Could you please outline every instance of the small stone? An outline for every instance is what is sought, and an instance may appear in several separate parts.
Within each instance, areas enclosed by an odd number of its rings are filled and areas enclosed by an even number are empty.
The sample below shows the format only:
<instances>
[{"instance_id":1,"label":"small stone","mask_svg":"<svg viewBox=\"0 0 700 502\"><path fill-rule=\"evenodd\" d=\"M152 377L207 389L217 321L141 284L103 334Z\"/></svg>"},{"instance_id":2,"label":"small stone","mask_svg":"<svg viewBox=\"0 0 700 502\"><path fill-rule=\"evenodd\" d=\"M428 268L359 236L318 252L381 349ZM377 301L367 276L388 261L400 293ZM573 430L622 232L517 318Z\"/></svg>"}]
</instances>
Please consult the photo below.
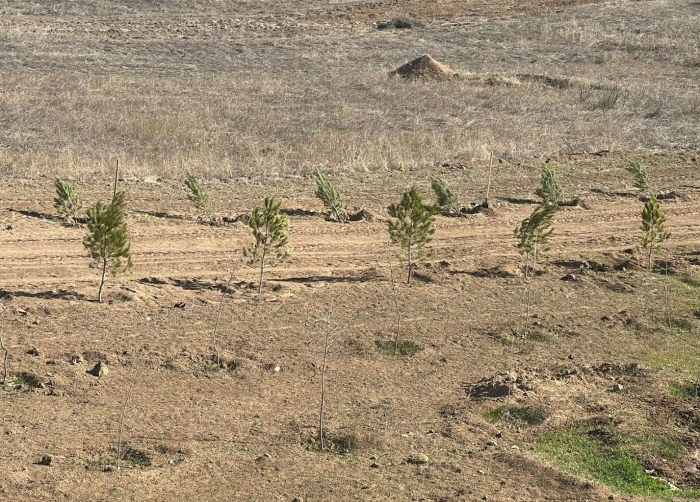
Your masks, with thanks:
<instances>
[{"instance_id":1,"label":"small stone","mask_svg":"<svg viewBox=\"0 0 700 502\"><path fill-rule=\"evenodd\" d=\"M377 462L372 462L369 467L374 469L378 469L380 466Z\"/></svg>"},{"instance_id":2,"label":"small stone","mask_svg":"<svg viewBox=\"0 0 700 502\"><path fill-rule=\"evenodd\" d=\"M410 456L407 460L408 463L416 465L423 465L429 463L429 457L426 455L421 453L421 454L414 455Z\"/></svg>"},{"instance_id":3,"label":"small stone","mask_svg":"<svg viewBox=\"0 0 700 502\"><path fill-rule=\"evenodd\" d=\"M149 184L154 184L158 183L159 179L159 177L157 176L146 176L145 178L144 176L143 182Z\"/></svg>"},{"instance_id":4,"label":"small stone","mask_svg":"<svg viewBox=\"0 0 700 502\"><path fill-rule=\"evenodd\" d=\"M48 455L44 455L41 459L37 464L39 465L46 466L50 466L52 463L52 457Z\"/></svg>"},{"instance_id":5,"label":"small stone","mask_svg":"<svg viewBox=\"0 0 700 502\"><path fill-rule=\"evenodd\" d=\"M86 364L86 362L83 357L79 354L74 354L76 355L71 356L71 361L69 362L73 365L82 364Z\"/></svg>"},{"instance_id":6,"label":"small stone","mask_svg":"<svg viewBox=\"0 0 700 502\"><path fill-rule=\"evenodd\" d=\"M511 450L519 450L519 447L516 445L512 445L511 448Z\"/></svg>"},{"instance_id":7,"label":"small stone","mask_svg":"<svg viewBox=\"0 0 700 502\"><path fill-rule=\"evenodd\" d=\"M497 442L494 440L489 440L486 444L488 445L486 446L491 446L495 447L497 446Z\"/></svg>"},{"instance_id":8,"label":"small stone","mask_svg":"<svg viewBox=\"0 0 700 502\"><path fill-rule=\"evenodd\" d=\"M485 475L485 471L480 469L476 471L478 472L477 473L480 475Z\"/></svg>"},{"instance_id":9,"label":"small stone","mask_svg":"<svg viewBox=\"0 0 700 502\"><path fill-rule=\"evenodd\" d=\"M32 348L26 352L26 354L37 357L40 355L39 350L36 348Z\"/></svg>"},{"instance_id":10,"label":"small stone","mask_svg":"<svg viewBox=\"0 0 700 502\"><path fill-rule=\"evenodd\" d=\"M606 316L601 317L601 320L607 322L612 321L612 317L608 315L604 315Z\"/></svg>"},{"instance_id":11,"label":"small stone","mask_svg":"<svg viewBox=\"0 0 700 502\"><path fill-rule=\"evenodd\" d=\"M574 281L577 279L575 275L573 274L568 274L564 276L563 276L561 280L566 281Z\"/></svg>"},{"instance_id":12,"label":"small stone","mask_svg":"<svg viewBox=\"0 0 700 502\"><path fill-rule=\"evenodd\" d=\"M27 311L23 309L19 308L17 309L17 313L23 316L25 316L27 315Z\"/></svg>"},{"instance_id":13,"label":"small stone","mask_svg":"<svg viewBox=\"0 0 700 502\"><path fill-rule=\"evenodd\" d=\"M615 500L615 496L611 494L610 496L609 494L608 500Z\"/></svg>"},{"instance_id":14,"label":"small stone","mask_svg":"<svg viewBox=\"0 0 700 502\"><path fill-rule=\"evenodd\" d=\"M574 360L575 358L574 354L569 354L568 357L569 360Z\"/></svg>"},{"instance_id":15,"label":"small stone","mask_svg":"<svg viewBox=\"0 0 700 502\"><path fill-rule=\"evenodd\" d=\"M501 431L498 431L495 436L498 438L502 438L503 434Z\"/></svg>"},{"instance_id":16,"label":"small stone","mask_svg":"<svg viewBox=\"0 0 700 502\"><path fill-rule=\"evenodd\" d=\"M279 366L275 366L274 369L275 372L279 372L281 371L281 367Z\"/></svg>"},{"instance_id":17,"label":"small stone","mask_svg":"<svg viewBox=\"0 0 700 502\"><path fill-rule=\"evenodd\" d=\"M174 307L177 308L184 309L186 307L186 303L184 302L178 302L174 304Z\"/></svg>"},{"instance_id":18,"label":"small stone","mask_svg":"<svg viewBox=\"0 0 700 502\"><path fill-rule=\"evenodd\" d=\"M109 372L107 365L103 363L100 361L90 370L86 371L86 373L99 378L100 377L106 376Z\"/></svg>"},{"instance_id":19,"label":"small stone","mask_svg":"<svg viewBox=\"0 0 700 502\"><path fill-rule=\"evenodd\" d=\"M619 384L615 384L612 389L613 392L619 392L623 390L624 388L624 386L623 385L618 383Z\"/></svg>"}]
</instances>

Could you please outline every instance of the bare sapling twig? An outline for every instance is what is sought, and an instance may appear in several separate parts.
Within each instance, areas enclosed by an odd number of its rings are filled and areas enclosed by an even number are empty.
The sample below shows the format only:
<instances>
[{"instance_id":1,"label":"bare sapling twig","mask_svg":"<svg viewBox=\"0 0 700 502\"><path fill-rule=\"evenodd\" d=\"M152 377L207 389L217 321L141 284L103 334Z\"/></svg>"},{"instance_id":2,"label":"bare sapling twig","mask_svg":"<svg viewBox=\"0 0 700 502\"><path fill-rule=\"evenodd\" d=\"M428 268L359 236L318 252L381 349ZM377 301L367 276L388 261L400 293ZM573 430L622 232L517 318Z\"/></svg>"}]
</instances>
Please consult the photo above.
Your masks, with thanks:
<instances>
[{"instance_id":1,"label":"bare sapling twig","mask_svg":"<svg viewBox=\"0 0 700 502\"><path fill-rule=\"evenodd\" d=\"M333 325L333 304L331 303L327 316L319 318L314 321L314 326L318 326L319 323L323 323L326 328L323 335L321 374L320 404L319 409L318 432L320 450L322 451L326 448L324 433L325 425L324 421L326 400L326 376L331 359L343 348L337 345L342 334L347 325Z\"/></svg>"},{"instance_id":2,"label":"bare sapling twig","mask_svg":"<svg viewBox=\"0 0 700 502\"><path fill-rule=\"evenodd\" d=\"M4 351L3 375L2 384L3 386L7 384L8 372L8 360L9 352L8 348L4 344L4 342L1 333L0 335L0 346Z\"/></svg>"},{"instance_id":3,"label":"bare sapling twig","mask_svg":"<svg viewBox=\"0 0 700 502\"><path fill-rule=\"evenodd\" d=\"M114 182L113 189L113 199L116 197L118 184L119 164L119 160L117 157L116 161L116 165Z\"/></svg>"},{"instance_id":4,"label":"bare sapling twig","mask_svg":"<svg viewBox=\"0 0 700 502\"><path fill-rule=\"evenodd\" d=\"M116 462L117 466L117 470L119 470L121 461L122 453L122 446L123 432L125 417L128 405L130 401L132 391L133 390L129 389L122 411L120 422L118 438L117 453L117 457Z\"/></svg>"},{"instance_id":5,"label":"bare sapling twig","mask_svg":"<svg viewBox=\"0 0 700 502\"><path fill-rule=\"evenodd\" d=\"M491 183L492 178L493 156L493 151L490 152L489 168L488 181L487 186L486 197L485 201L483 205L484 208L489 208L489 199Z\"/></svg>"},{"instance_id":6,"label":"bare sapling twig","mask_svg":"<svg viewBox=\"0 0 700 502\"><path fill-rule=\"evenodd\" d=\"M392 291L393 301L396 312L397 317L396 326L396 331L395 335L394 344L393 354L395 357L398 351L400 338L401 326L401 313L398 301L393 266L392 262L390 257L388 257L388 262L390 270L391 289Z\"/></svg>"},{"instance_id":7,"label":"bare sapling twig","mask_svg":"<svg viewBox=\"0 0 700 502\"><path fill-rule=\"evenodd\" d=\"M668 265L668 255L665 261L665 268L664 272L665 276L664 285L664 299L666 315L668 327L670 330L672 327L672 320L670 304L669 293Z\"/></svg>"},{"instance_id":8,"label":"bare sapling twig","mask_svg":"<svg viewBox=\"0 0 700 502\"><path fill-rule=\"evenodd\" d=\"M237 277L241 267L242 259L239 259L235 268L231 270L229 277L222 291L222 294L213 331L213 346L215 353L217 370L221 368L220 357L220 353L218 345L218 338L217 338L221 315L226 298L230 290L230 286Z\"/></svg>"}]
</instances>

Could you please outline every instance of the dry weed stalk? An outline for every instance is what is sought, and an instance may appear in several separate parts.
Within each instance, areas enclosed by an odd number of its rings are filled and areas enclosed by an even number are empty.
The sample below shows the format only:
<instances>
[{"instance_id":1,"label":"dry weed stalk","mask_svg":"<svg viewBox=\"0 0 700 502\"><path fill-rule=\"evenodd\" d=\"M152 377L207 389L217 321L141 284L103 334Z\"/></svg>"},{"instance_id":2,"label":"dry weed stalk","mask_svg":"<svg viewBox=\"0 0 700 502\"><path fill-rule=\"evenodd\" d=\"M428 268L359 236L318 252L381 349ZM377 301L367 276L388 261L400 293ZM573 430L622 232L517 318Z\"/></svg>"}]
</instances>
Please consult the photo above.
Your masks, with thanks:
<instances>
[{"instance_id":1,"label":"dry weed stalk","mask_svg":"<svg viewBox=\"0 0 700 502\"><path fill-rule=\"evenodd\" d=\"M240 258L237 263L236 267L230 271L229 277L226 283L222 289L222 294L213 331L213 346L216 356L216 360L217 370L221 368L220 359L220 353L218 345L218 340L217 338L221 315L226 298L230 290L230 286L237 277L240 271L242 264L242 258Z\"/></svg>"},{"instance_id":2,"label":"dry weed stalk","mask_svg":"<svg viewBox=\"0 0 700 502\"><path fill-rule=\"evenodd\" d=\"M0 346L4 351L3 375L2 384L3 386L7 384L8 370L8 360L9 352L8 348L4 344L4 342L1 333L0 335Z\"/></svg>"},{"instance_id":3,"label":"dry weed stalk","mask_svg":"<svg viewBox=\"0 0 700 502\"><path fill-rule=\"evenodd\" d=\"M396 356L398 349L400 339L401 325L401 313L398 301L393 266L390 255L388 261L390 272L391 287L394 306L396 311L397 318L396 325L396 331L395 335L394 344L393 355Z\"/></svg>"},{"instance_id":4,"label":"dry weed stalk","mask_svg":"<svg viewBox=\"0 0 700 502\"><path fill-rule=\"evenodd\" d=\"M131 398L132 390L133 389L129 389L122 411L120 421L119 431L118 435L117 456L116 462L117 466L117 470L121 469L120 468L122 453L122 447L123 431L125 419L127 408Z\"/></svg>"},{"instance_id":5,"label":"dry weed stalk","mask_svg":"<svg viewBox=\"0 0 700 502\"><path fill-rule=\"evenodd\" d=\"M323 338L321 372L321 383L319 413L318 428L318 435L320 443L320 450L325 450L324 423L326 396L326 376L328 369L330 360L342 350L342 344L339 348L337 345L342 334L347 325L333 325L333 303L331 303L328 314L324 317L317 318L314 322L315 328L322 322L325 326L326 330L324 331Z\"/></svg>"}]
</instances>

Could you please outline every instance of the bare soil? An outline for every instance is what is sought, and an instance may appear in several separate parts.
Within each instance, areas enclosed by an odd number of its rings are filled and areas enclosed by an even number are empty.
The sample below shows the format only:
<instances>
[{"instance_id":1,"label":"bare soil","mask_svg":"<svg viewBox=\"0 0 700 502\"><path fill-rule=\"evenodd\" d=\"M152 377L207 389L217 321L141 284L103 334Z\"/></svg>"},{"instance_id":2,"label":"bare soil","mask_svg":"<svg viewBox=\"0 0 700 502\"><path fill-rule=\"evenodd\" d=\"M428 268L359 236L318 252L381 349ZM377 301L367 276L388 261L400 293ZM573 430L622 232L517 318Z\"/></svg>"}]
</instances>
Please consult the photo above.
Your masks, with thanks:
<instances>
[{"instance_id":1,"label":"bare soil","mask_svg":"<svg viewBox=\"0 0 700 502\"><path fill-rule=\"evenodd\" d=\"M310 178L238 179L206 183L221 215L245 214L268 194L279 194L290 213L293 256L284 266L271 270L264 294L258 297L253 286L257 271L244 267L222 312L219 340L222 358L233 370L213 371L213 328L223 288L243 246L250 242L249 228L238 222L215 227L196 222L180 182L125 180L135 267L107 285L106 304L96 304L98 272L90 269L80 241L85 229L68 227L51 217L52 182L40 179L7 181L0 189L3 251L0 261L0 303L11 378L24 382L23 388L2 391L1 500L604 500L612 493L609 488L554 468L533 450L539 433L579 421L613 424L630 434L671 434L683 441L682 454L670 464L649 458L647 467L680 488L698 487L696 402L670 396L670 380L692 381L700 354L692 332L666 329L663 304L664 276L643 270L638 252L640 202L623 170L630 159L644 162L660 186L679 195L663 202L673 237L670 258L673 277L700 271L698 156L670 151L666 154L590 155L555 158L567 196L585 200L586 207L562 207L556 216L551 251L533 282L532 340L522 340L525 289L512 230L534 208L539 162L500 162L495 170L490 213L457 218L439 217L428 259L412 288L397 283L404 337L423 349L412 357L389 357L379 351L375 342L392 340L395 320L386 257L398 251L388 242L385 207L415 181L427 195L430 174L442 175L458 189L464 203L483 200L487 165L462 170L447 166L419 174L402 172L338 177L338 187L350 204L372 212L374 219L341 224L325 221ZM347 324L341 352L330 362L327 425L332 435L355 439L348 454L320 453L307 446L316 431L321 333L313 324L332 307L337 321ZM507 403L543 411L545 420L536 425L507 421L491 425L482 414ZM687 320L697 334L697 320L673 281L673 318ZM128 453L120 471L114 469L120 417L128 395L123 436ZM77 184L88 203L109 196L109 182ZM100 361L109 371L99 378L87 373ZM502 392L503 381L515 381L511 397Z\"/></svg>"}]
</instances>

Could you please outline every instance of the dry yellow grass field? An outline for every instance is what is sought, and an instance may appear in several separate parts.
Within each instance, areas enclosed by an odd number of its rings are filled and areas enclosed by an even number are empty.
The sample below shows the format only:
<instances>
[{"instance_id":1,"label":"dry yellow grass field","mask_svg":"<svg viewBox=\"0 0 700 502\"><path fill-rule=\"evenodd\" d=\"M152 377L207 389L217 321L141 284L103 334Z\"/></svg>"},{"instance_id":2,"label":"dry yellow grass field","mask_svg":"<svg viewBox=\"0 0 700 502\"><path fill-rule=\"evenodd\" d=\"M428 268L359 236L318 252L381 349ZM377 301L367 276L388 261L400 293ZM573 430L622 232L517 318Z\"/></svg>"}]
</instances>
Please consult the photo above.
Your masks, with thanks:
<instances>
[{"instance_id":1,"label":"dry yellow grass field","mask_svg":"<svg viewBox=\"0 0 700 502\"><path fill-rule=\"evenodd\" d=\"M9 383L0 389L0 501L492 501L674 500L700 497L700 413L696 381L700 368L700 57L700 4L694 0L589 1L336 0L72 1L4 0L0 7L0 334L8 353ZM436 217L434 237L411 288L394 258L403 338L417 345L415 354L387 355L397 321L387 258L399 252L387 237L387 206L415 183L429 201L431 176L445 178L466 206L484 201L491 154L494 158L489 212ZM119 158L135 267L107 283L105 304L94 302L99 279L81 243L86 228L62 224L52 207L54 176L70 179L87 206L109 198L115 160ZM532 281L531 318L525 318L526 283L513 231L538 203L534 193L544 161L555 167L567 197L579 203L558 209L549 252ZM280 196L290 221L291 258L269 272L264 293L256 293L257 270L245 264L230 287L226 284L242 247L252 244L250 228L234 217L250 213L268 195ZM647 167L673 235L656 271L648 272L639 246L641 202L625 169L633 161ZM328 371L326 427L340 451L320 452L313 442L318 418L322 329L315 321L332 307L336 321L347 326ZM344 223L328 222L314 193L313 171L325 169L353 211L362 208L374 218ZM195 217L182 182L187 171L200 177L223 224L205 225ZM438 79L391 77L390 72L427 53L450 69ZM215 369L213 330L220 312L216 344L227 367ZM100 361L109 369L100 378L87 372Z\"/></svg>"}]
</instances>

